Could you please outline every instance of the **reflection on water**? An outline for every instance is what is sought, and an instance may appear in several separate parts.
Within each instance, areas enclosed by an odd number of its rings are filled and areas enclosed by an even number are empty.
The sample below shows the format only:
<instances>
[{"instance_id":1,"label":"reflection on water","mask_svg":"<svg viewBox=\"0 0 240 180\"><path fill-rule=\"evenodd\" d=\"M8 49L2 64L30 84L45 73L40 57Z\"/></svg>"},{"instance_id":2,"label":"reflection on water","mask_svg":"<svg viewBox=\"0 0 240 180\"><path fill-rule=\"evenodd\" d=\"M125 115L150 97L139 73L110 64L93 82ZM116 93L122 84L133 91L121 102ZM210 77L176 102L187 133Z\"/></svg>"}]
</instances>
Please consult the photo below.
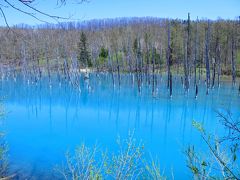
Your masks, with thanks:
<instances>
[{"instance_id":1,"label":"reflection on water","mask_svg":"<svg viewBox=\"0 0 240 180\"><path fill-rule=\"evenodd\" d=\"M151 84L144 84L140 95L138 92L137 83L132 83L132 76L128 75L122 75L121 80L121 87L113 87L111 76L107 74L101 74L98 76L91 74L88 82L81 79L80 88L75 88L65 82L52 81L52 86L49 87L47 78L36 84L29 84L18 77L16 82L11 79L0 81L1 95L6 97L5 103L6 107L9 112L4 125L7 132L7 139L10 150L11 171L17 171L30 177L49 177L51 169L57 164L63 163L65 150L72 149L83 142L90 146L97 143L103 148L113 152L116 151L117 146L115 142L118 135L122 137L126 137L129 131L135 131L135 135L138 139L142 139L148 152L153 156L158 158L166 174L170 174L172 168L176 178L181 177L189 178L190 175L185 164L185 158L182 152L183 148L190 143L195 145L201 149L205 149L204 144L196 131L191 125L192 120L201 121L207 129L213 132L221 134L223 131L216 117L215 111L222 108L231 110L237 116L239 116L240 98L236 88L232 88L231 83L222 83L221 88L216 88L210 91L210 93L207 97L204 82L201 82L199 86L199 94L197 100L194 97L194 90L190 89L189 94L185 94L181 84L180 78L173 79L173 97L169 98L164 78L157 76L157 86L154 90L155 94L153 97Z\"/></svg>"}]
</instances>

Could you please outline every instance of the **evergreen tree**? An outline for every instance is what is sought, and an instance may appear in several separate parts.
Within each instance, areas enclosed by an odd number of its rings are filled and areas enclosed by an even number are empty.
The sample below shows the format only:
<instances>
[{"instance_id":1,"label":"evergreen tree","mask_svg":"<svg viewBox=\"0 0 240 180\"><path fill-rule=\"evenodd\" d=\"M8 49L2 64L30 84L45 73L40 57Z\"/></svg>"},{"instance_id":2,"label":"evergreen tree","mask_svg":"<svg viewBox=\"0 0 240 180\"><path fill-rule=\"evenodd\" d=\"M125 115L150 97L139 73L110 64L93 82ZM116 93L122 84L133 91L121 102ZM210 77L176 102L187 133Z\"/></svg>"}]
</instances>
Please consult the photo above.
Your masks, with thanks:
<instances>
[{"instance_id":1,"label":"evergreen tree","mask_svg":"<svg viewBox=\"0 0 240 180\"><path fill-rule=\"evenodd\" d=\"M87 38L84 32L81 32L80 41L78 45L79 52L78 55L78 59L80 63L81 64L85 66L90 67L92 66L92 64L89 52L87 46Z\"/></svg>"}]
</instances>

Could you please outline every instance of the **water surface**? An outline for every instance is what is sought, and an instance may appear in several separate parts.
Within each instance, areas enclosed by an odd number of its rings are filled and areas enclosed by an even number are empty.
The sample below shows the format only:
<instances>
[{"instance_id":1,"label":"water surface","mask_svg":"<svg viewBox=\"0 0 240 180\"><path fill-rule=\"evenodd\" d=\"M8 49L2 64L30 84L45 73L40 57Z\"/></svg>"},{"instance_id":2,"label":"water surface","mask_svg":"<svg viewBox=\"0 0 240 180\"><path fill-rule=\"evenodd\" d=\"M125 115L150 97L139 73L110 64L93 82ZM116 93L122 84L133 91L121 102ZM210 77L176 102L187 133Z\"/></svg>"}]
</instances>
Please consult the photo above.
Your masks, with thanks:
<instances>
[{"instance_id":1,"label":"water surface","mask_svg":"<svg viewBox=\"0 0 240 180\"><path fill-rule=\"evenodd\" d=\"M51 88L47 78L43 78L40 83L31 83L19 75L16 80L10 77L2 80L0 85L1 91L1 96L5 97L4 103L8 112L3 124L3 128L7 134L6 137L9 147L10 170L18 172L26 177L38 178L40 179L53 177L52 169L57 164L61 164L64 160L65 152L73 149L82 143L92 146L97 143L100 147L114 153L117 149L116 140L118 136L127 137L129 132L135 132L135 137L144 142L146 151L154 157L158 158L162 169L166 175L170 175L172 170L176 179L190 179L191 175L186 166L186 159L182 151L190 144L194 144L200 151L206 148L200 137L198 132L192 127L192 120L196 120L202 122L207 129L212 132L221 135L224 131L216 116L216 110L223 109L229 109L237 118L239 115L240 99L237 88L233 88L230 82L222 82L220 88L211 89L209 95L206 95L206 88L204 82L201 81L199 85L199 94L197 99L194 98L194 89L190 89L188 94L185 93L179 77L173 79L173 97L170 98L166 86L166 80L158 75L157 84L152 95L152 84L144 83L141 89L141 93L138 92L137 84L130 75L121 75L121 88L117 85L113 86L111 76L107 74L101 74L98 76L91 73L90 80L85 81L81 77L80 88L73 87L70 83L62 81L60 84L57 78L53 78Z\"/></svg>"}]
</instances>

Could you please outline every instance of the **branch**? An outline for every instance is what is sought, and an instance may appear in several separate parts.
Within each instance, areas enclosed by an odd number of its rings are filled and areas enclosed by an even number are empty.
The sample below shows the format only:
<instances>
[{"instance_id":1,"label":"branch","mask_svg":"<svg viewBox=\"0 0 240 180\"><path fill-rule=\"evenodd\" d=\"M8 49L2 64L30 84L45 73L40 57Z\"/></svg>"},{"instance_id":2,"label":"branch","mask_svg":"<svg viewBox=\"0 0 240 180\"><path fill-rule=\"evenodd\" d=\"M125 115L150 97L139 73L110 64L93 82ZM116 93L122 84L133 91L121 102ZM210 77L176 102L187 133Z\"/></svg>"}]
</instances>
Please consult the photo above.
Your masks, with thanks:
<instances>
[{"instance_id":1,"label":"branch","mask_svg":"<svg viewBox=\"0 0 240 180\"><path fill-rule=\"evenodd\" d=\"M40 19L35 15L34 14L23 10L17 7L16 7L7 0L4 0L9 6L18 11L25 14L30 16L39 21L47 23L46 21Z\"/></svg>"},{"instance_id":2,"label":"branch","mask_svg":"<svg viewBox=\"0 0 240 180\"><path fill-rule=\"evenodd\" d=\"M203 139L207 145L214 156L221 165L232 175L234 179L239 180L239 179L234 173L226 164L218 155L214 149L204 135L203 133L202 135L201 135Z\"/></svg>"},{"instance_id":3,"label":"branch","mask_svg":"<svg viewBox=\"0 0 240 180\"><path fill-rule=\"evenodd\" d=\"M0 10L4 19L4 21L6 25L8 28L9 30L10 28L6 18L5 14L2 8L0 6Z\"/></svg>"},{"instance_id":4,"label":"branch","mask_svg":"<svg viewBox=\"0 0 240 180\"><path fill-rule=\"evenodd\" d=\"M71 18L69 16L69 18L53 15L49 14L39 10L36 8L28 4L32 4L28 2L28 3L25 2L21 0L18 1L20 2L25 6L40 14L51 18L57 21L59 19L61 19L66 20ZM8 0L4 0L6 1Z\"/></svg>"},{"instance_id":5,"label":"branch","mask_svg":"<svg viewBox=\"0 0 240 180\"><path fill-rule=\"evenodd\" d=\"M68 20L73 18L70 18L74 15L70 15L69 17L64 17L50 14L40 10L31 5L36 0L18 0L19 4L20 3L29 9L31 10L27 11L29 10L24 10L8 0L4 0L4 2L9 6L5 6L1 4L0 5L1 6L6 8L10 7L14 9L15 10L32 17L33 18L39 21L44 23L48 23L48 22L38 17L38 15L42 15L43 16L48 17L54 20L58 23L60 19L61 20ZM9 27L8 22L7 24L7 19L4 14L2 7L0 10L3 15L6 26ZM65 5L67 0L61 0L57 0L57 4L60 1L61 5ZM79 1L78 3L88 2L88 0L77 0ZM76 20L81 20L79 19L73 19Z\"/></svg>"}]
</instances>

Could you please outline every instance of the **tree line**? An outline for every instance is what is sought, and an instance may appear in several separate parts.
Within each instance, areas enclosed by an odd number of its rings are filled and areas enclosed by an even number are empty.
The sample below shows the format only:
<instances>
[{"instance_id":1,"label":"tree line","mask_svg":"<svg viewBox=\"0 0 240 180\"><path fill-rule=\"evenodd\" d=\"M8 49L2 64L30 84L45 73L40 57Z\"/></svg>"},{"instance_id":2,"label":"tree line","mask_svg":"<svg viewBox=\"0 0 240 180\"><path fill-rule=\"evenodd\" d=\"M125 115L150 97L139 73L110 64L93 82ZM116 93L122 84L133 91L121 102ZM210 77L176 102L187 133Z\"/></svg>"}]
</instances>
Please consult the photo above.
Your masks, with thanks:
<instances>
[{"instance_id":1,"label":"tree line","mask_svg":"<svg viewBox=\"0 0 240 180\"><path fill-rule=\"evenodd\" d=\"M190 78L194 78L194 85L204 75L206 78L206 82L208 89L212 86L219 85L221 75L231 75L233 84L236 84L236 77L240 75L239 67L240 63L240 18L235 20L227 20L219 19L214 21L208 20L191 20L189 14L187 20L173 19L147 18L123 18L96 20L81 22L70 22L55 24L45 24L33 27L25 25L17 25L10 30L4 27L0 28L0 51L1 67L12 67L11 69L43 72L47 69L50 71L63 69L65 67L76 66L79 68L92 68L98 71L123 72L135 73L139 75L139 79L144 75L167 72L169 88L172 74L183 74L182 82L188 90ZM0 69L4 72L4 68Z\"/></svg>"}]
</instances>

